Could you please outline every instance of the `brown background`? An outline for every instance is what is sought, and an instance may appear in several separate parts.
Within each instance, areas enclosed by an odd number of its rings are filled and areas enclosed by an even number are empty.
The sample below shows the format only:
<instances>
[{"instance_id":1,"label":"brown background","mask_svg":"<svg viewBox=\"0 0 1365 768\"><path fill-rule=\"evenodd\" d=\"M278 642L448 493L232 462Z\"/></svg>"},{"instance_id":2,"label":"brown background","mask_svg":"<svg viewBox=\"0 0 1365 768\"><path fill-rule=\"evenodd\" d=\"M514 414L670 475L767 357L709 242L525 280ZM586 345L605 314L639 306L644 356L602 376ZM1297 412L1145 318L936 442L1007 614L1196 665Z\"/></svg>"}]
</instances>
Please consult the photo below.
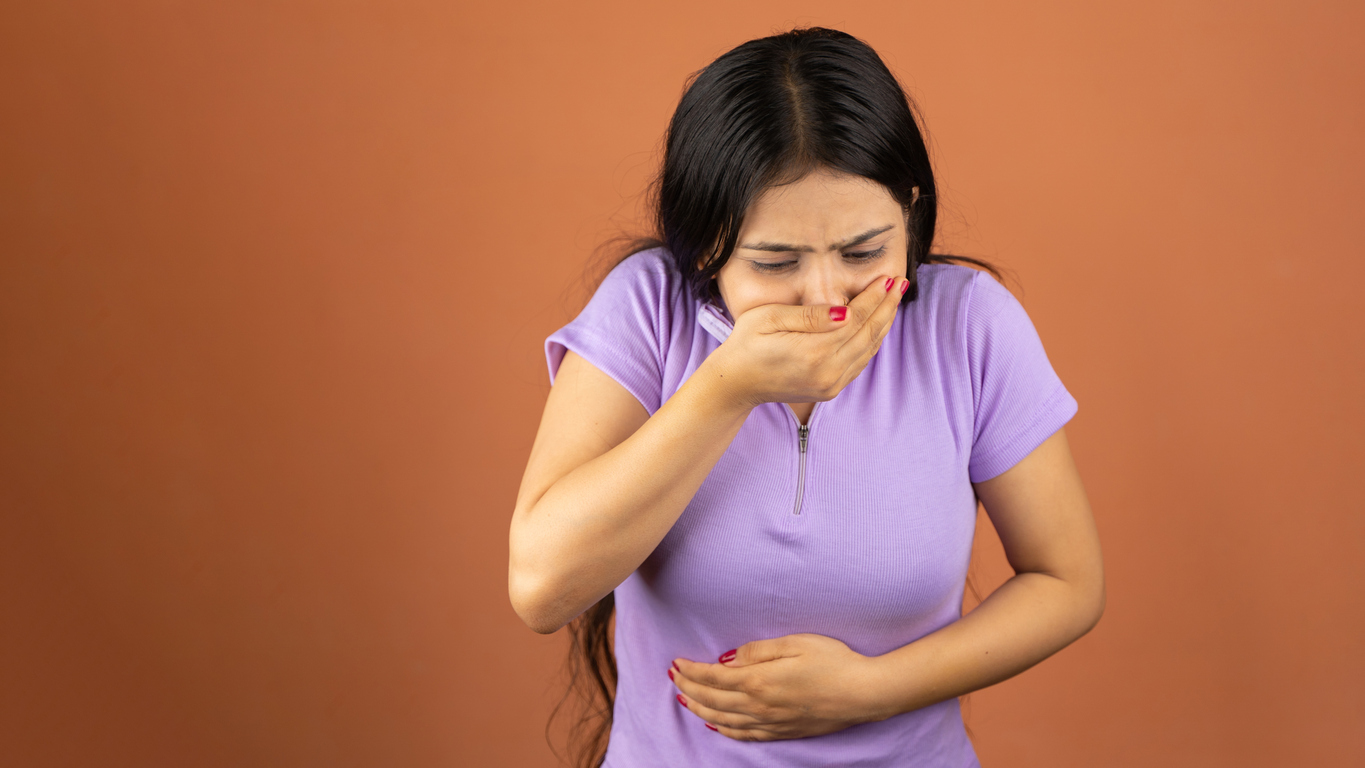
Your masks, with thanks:
<instances>
[{"instance_id":1,"label":"brown background","mask_svg":"<svg viewBox=\"0 0 1365 768\"><path fill-rule=\"evenodd\" d=\"M542 733L566 639L526 630L505 598L506 532L517 484L547 389L541 341L585 300L583 275L598 242L633 224L658 141L686 75L737 43L798 24L833 25L868 39L910 88L926 116L947 202L942 246L1003 263L1081 409L1069 430L1106 547L1110 607L1096 631L1029 673L971 697L968 715L983 762L989 766L1265 766L1363 763L1365 710L1365 518L1359 485L1365 456L1365 323L1361 226L1365 192L1365 7L1358 3L745 3L483 3L13 2L0 13L0 759L7 766L552 766ZM975 569L987 589L1009 573L987 528Z\"/></svg>"}]
</instances>

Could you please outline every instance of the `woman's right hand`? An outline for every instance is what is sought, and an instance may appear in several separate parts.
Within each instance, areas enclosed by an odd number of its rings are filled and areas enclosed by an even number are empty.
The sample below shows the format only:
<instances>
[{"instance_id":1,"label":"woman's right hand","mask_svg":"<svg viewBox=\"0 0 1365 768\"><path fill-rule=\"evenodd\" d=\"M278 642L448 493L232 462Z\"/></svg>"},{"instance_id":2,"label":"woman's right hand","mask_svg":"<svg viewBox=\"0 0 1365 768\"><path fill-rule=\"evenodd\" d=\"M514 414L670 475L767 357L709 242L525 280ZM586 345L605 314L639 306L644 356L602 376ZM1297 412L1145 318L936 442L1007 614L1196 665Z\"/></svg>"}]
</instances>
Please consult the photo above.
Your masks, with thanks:
<instances>
[{"instance_id":1,"label":"woman's right hand","mask_svg":"<svg viewBox=\"0 0 1365 768\"><path fill-rule=\"evenodd\" d=\"M742 401L753 406L767 402L820 402L832 399L860 373L879 348L892 323L908 281L902 277L879 276L846 306L766 304L740 314L730 336L706 361L717 368L729 391ZM839 309L846 310L841 319Z\"/></svg>"},{"instance_id":2,"label":"woman's right hand","mask_svg":"<svg viewBox=\"0 0 1365 768\"><path fill-rule=\"evenodd\" d=\"M843 320L831 319L829 306L763 305L742 313L732 334L652 416L628 389L575 353L566 353L551 391L520 490L510 532L509 595L518 614L537 632L554 632L619 585L657 548L743 425L751 409L762 402L808 402L831 399L862 370L881 343L895 315L904 279L898 277L888 289L883 275L849 303Z\"/></svg>"}]
</instances>

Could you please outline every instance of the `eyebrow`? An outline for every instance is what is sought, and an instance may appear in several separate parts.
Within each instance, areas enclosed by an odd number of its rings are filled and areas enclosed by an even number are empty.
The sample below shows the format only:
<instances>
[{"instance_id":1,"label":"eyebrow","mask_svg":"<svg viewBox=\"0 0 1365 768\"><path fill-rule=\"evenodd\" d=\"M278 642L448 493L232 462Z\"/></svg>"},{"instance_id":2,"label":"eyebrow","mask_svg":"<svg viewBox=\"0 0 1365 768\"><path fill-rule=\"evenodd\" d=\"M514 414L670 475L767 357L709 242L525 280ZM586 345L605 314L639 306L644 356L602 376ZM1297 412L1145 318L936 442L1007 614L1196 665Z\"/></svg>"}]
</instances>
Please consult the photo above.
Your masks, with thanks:
<instances>
[{"instance_id":1,"label":"eyebrow","mask_svg":"<svg viewBox=\"0 0 1365 768\"><path fill-rule=\"evenodd\" d=\"M764 241L756 243L738 246L742 249L775 252L815 252L814 247L768 242ZM886 225L881 227L871 229L842 242L835 243L830 246L830 250L836 250L863 243L870 239L891 229L895 225Z\"/></svg>"}]
</instances>

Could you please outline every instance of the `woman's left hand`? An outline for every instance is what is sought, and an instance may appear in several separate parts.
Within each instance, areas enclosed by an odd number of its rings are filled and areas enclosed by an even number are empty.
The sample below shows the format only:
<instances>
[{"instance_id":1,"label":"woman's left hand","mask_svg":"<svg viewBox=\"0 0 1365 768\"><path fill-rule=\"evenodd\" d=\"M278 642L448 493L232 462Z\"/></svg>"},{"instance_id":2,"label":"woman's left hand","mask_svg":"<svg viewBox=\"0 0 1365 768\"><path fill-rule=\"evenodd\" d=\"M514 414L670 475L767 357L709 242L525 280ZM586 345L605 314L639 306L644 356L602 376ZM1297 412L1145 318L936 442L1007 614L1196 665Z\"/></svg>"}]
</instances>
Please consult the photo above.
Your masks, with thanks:
<instances>
[{"instance_id":1,"label":"woman's left hand","mask_svg":"<svg viewBox=\"0 0 1365 768\"><path fill-rule=\"evenodd\" d=\"M877 678L872 658L858 654L841 641L818 634L797 634L751 642L721 656L722 663L702 663L677 658L669 675L681 693L679 702L723 735L739 740L762 741L808 737L834 732L862 722L884 719L872 702Z\"/></svg>"}]
</instances>

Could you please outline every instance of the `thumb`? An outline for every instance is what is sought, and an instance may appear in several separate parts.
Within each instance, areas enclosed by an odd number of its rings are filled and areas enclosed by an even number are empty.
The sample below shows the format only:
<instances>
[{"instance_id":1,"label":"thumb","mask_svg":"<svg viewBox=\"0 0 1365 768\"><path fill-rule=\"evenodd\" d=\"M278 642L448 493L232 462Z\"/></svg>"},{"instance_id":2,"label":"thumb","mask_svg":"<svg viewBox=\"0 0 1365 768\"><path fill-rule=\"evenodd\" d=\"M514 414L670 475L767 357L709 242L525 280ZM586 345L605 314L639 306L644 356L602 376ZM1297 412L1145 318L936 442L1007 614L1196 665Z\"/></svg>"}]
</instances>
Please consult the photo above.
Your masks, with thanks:
<instances>
[{"instance_id":1,"label":"thumb","mask_svg":"<svg viewBox=\"0 0 1365 768\"><path fill-rule=\"evenodd\" d=\"M768 333L785 331L792 332L817 333L830 331L846 326L849 316L848 307L841 305L788 305L774 304L765 306L764 329Z\"/></svg>"},{"instance_id":2,"label":"thumb","mask_svg":"<svg viewBox=\"0 0 1365 768\"><path fill-rule=\"evenodd\" d=\"M739 667L771 661L792 655L785 638L776 638L749 642L720 656L719 662L728 667Z\"/></svg>"}]
</instances>

